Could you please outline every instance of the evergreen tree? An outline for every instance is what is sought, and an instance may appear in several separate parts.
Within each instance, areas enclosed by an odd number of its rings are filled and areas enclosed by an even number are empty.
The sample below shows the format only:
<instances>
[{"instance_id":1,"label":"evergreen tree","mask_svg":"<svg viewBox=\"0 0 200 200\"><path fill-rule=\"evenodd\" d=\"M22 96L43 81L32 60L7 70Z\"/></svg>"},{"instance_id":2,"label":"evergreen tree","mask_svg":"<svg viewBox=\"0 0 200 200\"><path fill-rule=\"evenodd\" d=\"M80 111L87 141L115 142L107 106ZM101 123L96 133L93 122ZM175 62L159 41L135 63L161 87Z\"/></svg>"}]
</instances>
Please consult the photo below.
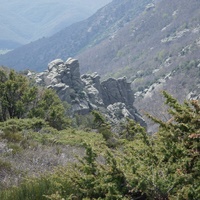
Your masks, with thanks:
<instances>
[{"instance_id":1,"label":"evergreen tree","mask_svg":"<svg viewBox=\"0 0 200 200\"><path fill-rule=\"evenodd\" d=\"M0 121L5 121L11 118L25 118L29 117L30 118L37 117L43 119L48 122L50 126L59 129L63 129L70 125L70 120L65 115L65 109L61 101L58 96L53 90L47 89L43 89L41 90L37 87L31 85L26 77L22 75L17 73L12 69L8 74L4 70L0 70Z\"/></svg>"},{"instance_id":2,"label":"evergreen tree","mask_svg":"<svg viewBox=\"0 0 200 200\"><path fill-rule=\"evenodd\" d=\"M23 76L11 70L8 75L3 71L0 72L0 95L1 115L1 121L4 121L10 118L20 118L24 117L25 113L27 113L31 108L31 102L32 102L36 99L37 89L36 87L31 87L29 84L28 80Z\"/></svg>"},{"instance_id":3,"label":"evergreen tree","mask_svg":"<svg viewBox=\"0 0 200 200\"><path fill-rule=\"evenodd\" d=\"M71 125L71 120L65 116L65 109L62 103L57 94L53 90L49 89L45 89L40 95L37 102L37 106L34 107L30 112L28 116L31 117L36 117L41 118L48 122L50 126L51 126L59 130L63 129Z\"/></svg>"}]
</instances>

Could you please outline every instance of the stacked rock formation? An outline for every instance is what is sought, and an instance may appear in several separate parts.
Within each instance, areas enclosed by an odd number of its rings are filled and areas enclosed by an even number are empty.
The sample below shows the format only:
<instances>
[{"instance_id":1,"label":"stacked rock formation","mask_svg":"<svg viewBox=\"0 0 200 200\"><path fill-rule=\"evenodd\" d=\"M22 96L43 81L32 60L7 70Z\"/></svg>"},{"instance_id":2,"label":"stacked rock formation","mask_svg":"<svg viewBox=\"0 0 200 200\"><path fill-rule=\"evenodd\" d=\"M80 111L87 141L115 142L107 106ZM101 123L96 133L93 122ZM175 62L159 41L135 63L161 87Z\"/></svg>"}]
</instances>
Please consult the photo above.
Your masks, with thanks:
<instances>
[{"instance_id":1,"label":"stacked rock formation","mask_svg":"<svg viewBox=\"0 0 200 200\"><path fill-rule=\"evenodd\" d=\"M117 123L121 119L128 117L133 119L143 125L145 125L144 121L133 106L134 98L130 83L128 83L125 77L117 79L111 78L105 81L100 82L100 77L97 73L80 75L79 65L78 60L70 58L65 62L60 59L56 59L48 64L48 70L37 74L37 73L34 74L29 71L28 76L34 76L37 83L40 84L45 85L46 87L54 89L62 100L68 102L71 106L71 113L86 114L95 109L99 110L105 113L106 115L112 122Z\"/></svg>"}]
</instances>

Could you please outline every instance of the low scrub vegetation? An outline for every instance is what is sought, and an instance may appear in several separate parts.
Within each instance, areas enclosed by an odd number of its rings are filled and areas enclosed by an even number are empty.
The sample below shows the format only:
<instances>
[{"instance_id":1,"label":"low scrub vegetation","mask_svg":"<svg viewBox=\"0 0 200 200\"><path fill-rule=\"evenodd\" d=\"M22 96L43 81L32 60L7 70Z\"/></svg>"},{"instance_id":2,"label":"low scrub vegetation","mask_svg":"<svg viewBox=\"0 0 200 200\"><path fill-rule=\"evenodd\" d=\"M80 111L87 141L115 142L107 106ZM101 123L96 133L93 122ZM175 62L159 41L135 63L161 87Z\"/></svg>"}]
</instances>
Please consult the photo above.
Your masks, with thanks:
<instances>
[{"instance_id":1,"label":"low scrub vegetation","mask_svg":"<svg viewBox=\"0 0 200 200\"><path fill-rule=\"evenodd\" d=\"M171 96L165 92L163 92L166 99L166 103L169 107L170 120L166 122L149 115L152 120L159 125L159 130L152 135L149 135L144 128L129 119L122 126L120 133L113 133L111 127L100 113L94 111L92 114L94 118L93 123L96 133L86 132L71 128L66 129L59 131L45 124L42 120L40 128L34 128L39 119L35 119L31 122L26 119L22 121L15 119L22 128L16 128L10 132L10 127L7 131L11 134L19 133L12 139L6 135L6 128L5 123L9 124L9 120L0 124L2 130L1 139L13 143L21 145L24 138L38 145L43 145L44 149L50 146L57 147L56 155L61 155L63 152L62 146L69 145L75 150L80 146L81 150L76 152L79 157L72 161L66 163L62 166L58 163L57 167L35 177L31 177L21 182L15 187L8 187L1 190L0 195L0 199L5 200L42 200L49 199L53 200L82 199L159 199L159 200L176 199L184 200L191 199L196 200L200 199L200 174L199 170L200 166L200 105L198 101L185 102L181 104ZM12 165L4 160L0 160L1 172L7 167L7 171L12 171Z\"/></svg>"}]
</instances>

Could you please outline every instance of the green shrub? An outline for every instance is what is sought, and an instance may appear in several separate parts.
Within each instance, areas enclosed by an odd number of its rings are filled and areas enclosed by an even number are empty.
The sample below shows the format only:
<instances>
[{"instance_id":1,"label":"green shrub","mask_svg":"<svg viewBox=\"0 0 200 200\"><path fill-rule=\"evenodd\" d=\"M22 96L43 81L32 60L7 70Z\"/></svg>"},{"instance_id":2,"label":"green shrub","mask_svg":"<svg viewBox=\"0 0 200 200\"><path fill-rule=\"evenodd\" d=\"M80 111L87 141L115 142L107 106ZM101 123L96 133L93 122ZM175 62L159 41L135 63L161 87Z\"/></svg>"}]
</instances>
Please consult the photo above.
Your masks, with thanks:
<instances>
[{"instance_id":1,"label":"green shrub","mask_svg":"<svg viewBox=\"0 0 200 200\"><path fill-rule=\"evenodd\" d=\"M20 145L20 144L13 143L9 143L8 147L10 150L10 151L12 154L13 155L20 153L23 149L22 148Z\"/></svg>"},{"instance_id":2,"label":"green shrub","mask_svg":"<svg viewBox=\"0 0 200 200\"><path fill-rule=\"evenodd\" d=\"M0 160L0 172L3 171L11 171L12 168L10 162L4 161L1 159Z\"/></svg>"},{"instance_id":3,"label":"green shrub","mask_svg":"<svg viewBox=\"0 0 200 200\"><path fill-rule=\"evenodd\" d=\"M0 192L0 199L5 200L13 200L11 199L18 200L40 200L44 200L48 199L43 195L49 193L49 191L55 191L55 185L52 186L51 181L47 178L41 177L40 179L36 179L28 180L20 185L19 187L15 187L8 189L10 190L5 190Z\"/></svg>"},{"instance_id":4,"label":"green shrub","mask_svg":"<svg viewBox=\"0 0 200 200\"><path fill-rule=\"evenodd\" d=\"M38 131L44 127L48 126L47 122L46 122L42 119L37 118L34 118L30 119L10 119L4 122L0 122L0 129L4 132L15 133L24 130L30 130Z\"/></svg>"},{"instance_id":5,"label":"green shrub","mask_svg":"<svg viewBox=\"0 0 200 200\"><path fill-rule=\"evenodd\" d=\"M127 199L133 199L184 200L189 199L196 200L200 199L200 135L200 105L198 101L186 102L182 104L165 92L163 92L166 102L169 107L169 113L173 116L168 122L149 116L153 121L160 125L158 132L153 135L149 135L144 129L132 121L128 121L123 132L121 142L122 145L115 148L108 148L102 140L104 135L81 132L73 129L64 130L55 135L57 142L60 143L82 144L86 149L85 156L77 162L66 167L59 168L55 173L33 180L24 183L18 187L0 192L0 199L4 200L13 199L21 199L30 200L35 199L39 200L48 199L56 200L69 199L104 199L108 200ZM98 114L96 116L97 124L101 129L105 124L104 119ZM83 145L88 140L91 145ZM110 139L106 134L105 138Z\"/></svg>"}]
</instances>

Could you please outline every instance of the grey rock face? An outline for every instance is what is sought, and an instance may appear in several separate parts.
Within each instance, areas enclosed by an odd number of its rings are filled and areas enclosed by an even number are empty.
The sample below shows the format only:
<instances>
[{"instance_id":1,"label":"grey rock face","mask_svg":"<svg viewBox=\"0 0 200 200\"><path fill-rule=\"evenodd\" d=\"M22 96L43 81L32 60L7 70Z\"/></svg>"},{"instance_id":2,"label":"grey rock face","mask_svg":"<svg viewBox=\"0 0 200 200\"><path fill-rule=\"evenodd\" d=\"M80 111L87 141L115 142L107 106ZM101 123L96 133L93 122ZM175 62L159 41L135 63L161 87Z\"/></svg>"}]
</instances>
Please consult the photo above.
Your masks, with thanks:
<instances>
[{"instance_id":1,"label":"grey rock face","mask_svg":"<svg viewBox=\"0 0 200 200\"><path fill-rule=\"evenodd\" d=\"M78 60L70 58L65 62L60 59L56 59L48 64L48 70L38 74L29 72L27 76L34 78L38 84L42 84L49 88L54 89L62 100L68 102L71 106L71 110L72 114L74 113L85 114L89 113L92 109L97 109L105 113L109 120L113 122L113 123L117 123L120 119L128 117L134 119L143 125L145 125L144 121L133 106L134 98L130 83L128 83L125 77L117 79L111 78L101 83L100 81L100 77L97 73L80 75L79 65Z\"/></svg>"},{"instance_id":2,"label":"grey rock face","mask_svg":"<svg viewBox=\"0 0 200 200\"><path fill-rule=\"evenodd\" d=\"M69 69L68 73L70 76L71 83L70 87L72 87L75 91L79 91L82 90L83 86L82 82L80 78L80 72L78 60L70 58L65 62L65 66ZM65 79L67 82L68 78L68 77L63 76L62 81L63 79L63 83Z\"/></svg>"},{"instance_id":3,"label":"grey rock face","mask_svg":"<svg viewBox=\"0 0 200 200\"><path fill-rule=\"evenodd\" d=\"M132 106L134 101L134 97L133 92L132 92L130 83L127 82L126 77L125 77L117 79L110 78L102 83L101 86L101 92L103 101L106 106L114 103L121 102L127 105L128 106Z\"/></svg>"},{"instance_id":4,"label":"grey rock face","mask_svg":"<svg viewBox=\"0 0 200 200\"><path fill-rule=\"evenodd\" d=\"M104 106L104 104L101 95L100 91L101 87L100 80L100 76L96 73L92 73L94 74L86 74L81 76L81 79L84 83L84 89L86 93L86 95L88 99L88 101L91 107L96 109L97 108L100 106Z\"/></svg>"},{"instance_id":5,"label":"grey rock face","mask_svg":"<svg viewBox=\"0 0 200 200\"><path fill-rule=\"evenodd\" d=\"M48 64L48 70L46 73L46 78L44 78L44 80L45 84L50 85L54 85L60 83L66 84L67 85L71 88L72 88L76 91L77 91L81 90L83 85L82 84L80 77L79 65L78 60L70 58L65 62L64 63L61 59L57 59Z\"/></svg>"},{"instance_id":6,"label":"grey rock face","mask_svg":"<svg viewBox=\"0 0 200 200\"><path fill-rule=\"evenodd\" d=\"M116 123L121 119L129 118L133 118L132 114L129 111L124 103L118 102L117 103L111 104L108 106L107 107L108 115L111 121L114 121L112 122Z\"/></svg>"},{"instance_id":7,"label":"grey rock face","mask_svg":"<svg viewBox=\"0 0 200 200\"><path fill-rule=\"evenodd\" d=\"M48 70L51 71L53 70L51 69L57 68L57 66L64 64L63 60L59 59L55 59L57 60L54 60L48 64Z\"/></svg>"}]
</instances>

